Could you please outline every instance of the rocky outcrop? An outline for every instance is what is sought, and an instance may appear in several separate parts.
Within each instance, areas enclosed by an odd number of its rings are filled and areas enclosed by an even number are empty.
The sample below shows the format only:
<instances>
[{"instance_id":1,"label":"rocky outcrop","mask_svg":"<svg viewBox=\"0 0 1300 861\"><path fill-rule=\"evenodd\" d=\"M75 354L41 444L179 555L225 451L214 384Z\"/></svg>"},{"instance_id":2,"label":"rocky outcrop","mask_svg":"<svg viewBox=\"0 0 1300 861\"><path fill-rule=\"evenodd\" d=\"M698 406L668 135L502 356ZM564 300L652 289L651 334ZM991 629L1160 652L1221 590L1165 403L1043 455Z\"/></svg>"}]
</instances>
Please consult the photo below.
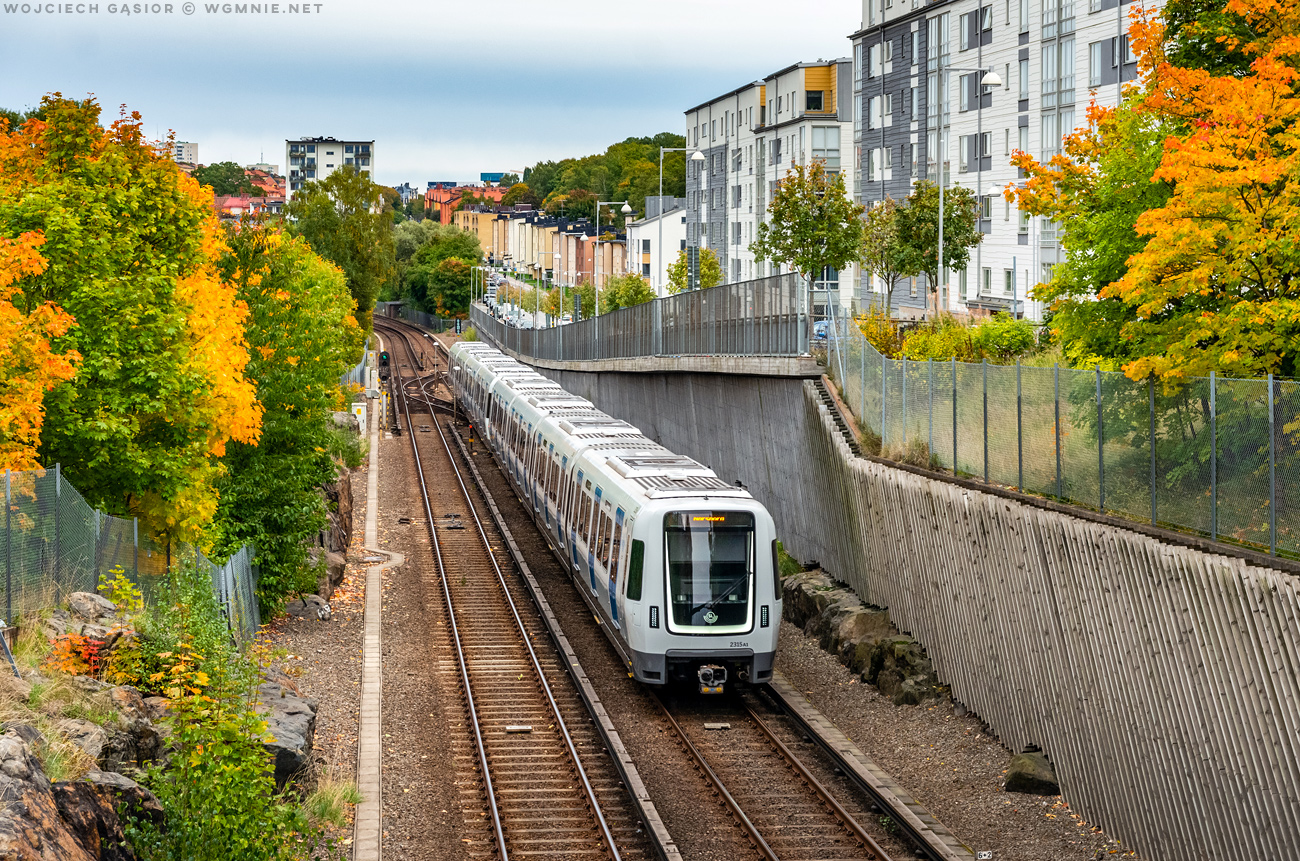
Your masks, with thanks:
<instances>
[{"instance_id":1,"label":"rocky outcrop","mask_svg":"<svg viewBox=\"0 0 1300 861\"><path fill-rule=\"evenodd\" d=\"M318 702L298 696L288 679L268 678L258 688L258 700L256 708L268 725L268 732L272 740L264 745L274 758L274 769L277 788L282 789L294 778L308 770L312 754Z\"/></svg>"},{"instance_id":2,"label":"rocky outcrop","mask_svg":"<svg viewBox=\"0 0 1300 861\"><path fill-rule=\"evenodd\" d=\"M783 581L783 613L786 620L803 628L807 635L817 638L823 649L837 656L842 663L899 705L913 704L947 695L921 645L894 629L887 611L864 604L856 594L821 571L815 570L793 575Z\"/></svg>"},{"instance_id":3,"label":"rocky outcrop","mask_svg":"<svg viewBox=\"0 0 1300 861\"><path fill-rule=\"evenodd\" d=\"M120 813L161 821L162 809L154 795L120 774L93 772L82 780L51 783L27 743L13 731L0 736L0 816L0 858L18 861L133 861L137 858L127 842Z\"/></svg>"},{"instance_id":4,"label":"rocky outcrop","mask_svg":"<svg viewBox=\"0 0 1300 861\"><path fill-rule=\"evenodd\" d=\"M105 728L107 736L101 755L96 758L102 768L109 772L128 772L142 768L158 759L162 751L162 738L144 698L138 690L129 686L116 686L97 695L116 712L116 717Z\"/></svg>"},{"instance_id":5,"label":"rocky outcrop","mask_svg":"<svg viewBox=\"0 0 1300 861\"><path fill-rule=\"evenodd\" d=\"M1004 789L1009 792L1048 796L1060 794L1059 783L1052 767L1045 755L1041 753L1022 753L1012 757L1004 784Z\"/></svg>"},{"instance_id":6,"label":"rocky outcrop","mask_svg":"<svg viewBox=\"0 0 1300 861\"><path fill-rule=\"evenodd\" d=\"M286 603L285 608L286 614L293 617L311 620L328 621L332 618L332 610L329 604L322 596L312 594Z\"/></svg>"}]
</instances>

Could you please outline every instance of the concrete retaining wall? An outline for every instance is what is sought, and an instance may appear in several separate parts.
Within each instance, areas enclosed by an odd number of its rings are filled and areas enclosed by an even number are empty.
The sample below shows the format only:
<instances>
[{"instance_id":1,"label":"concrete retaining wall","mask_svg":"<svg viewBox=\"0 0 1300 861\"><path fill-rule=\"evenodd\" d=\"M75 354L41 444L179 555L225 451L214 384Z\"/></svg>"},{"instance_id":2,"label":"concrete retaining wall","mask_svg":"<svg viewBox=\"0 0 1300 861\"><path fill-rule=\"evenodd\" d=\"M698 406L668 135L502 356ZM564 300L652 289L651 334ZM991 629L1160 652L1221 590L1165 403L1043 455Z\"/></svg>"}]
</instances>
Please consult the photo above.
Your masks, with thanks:
<instances>
[{"instance_id":1,"label":"concrete retaining wall","mask_svg":"<svg viewBox=\"0 0 1300 861\"><path fill-rule=\"evenodd\" d=\"M1273 569L927 477L852 456L809 382L784 379L658 374L589 374L549 371L548 375L671 448L708 464L729 482L739 480L770 508L789 552L851 585L865 601L888 608L896 625L924 644L940 678L1016 752L1040 746L1054 762L1065 796L1077 811L1153 859L1300 859L1300 599L1297 578Z\"/></svg>"}]
</instances>

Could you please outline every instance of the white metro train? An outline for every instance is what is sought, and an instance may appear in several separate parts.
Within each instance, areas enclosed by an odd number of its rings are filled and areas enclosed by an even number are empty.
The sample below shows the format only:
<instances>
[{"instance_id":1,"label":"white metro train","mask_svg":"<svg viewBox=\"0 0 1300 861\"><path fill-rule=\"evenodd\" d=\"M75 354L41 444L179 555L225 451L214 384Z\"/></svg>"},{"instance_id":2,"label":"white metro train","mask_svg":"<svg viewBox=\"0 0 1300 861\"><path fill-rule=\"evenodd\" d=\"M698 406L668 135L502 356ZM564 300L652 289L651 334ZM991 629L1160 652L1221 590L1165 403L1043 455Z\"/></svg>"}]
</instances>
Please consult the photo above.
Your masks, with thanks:
<instances>
[{"instance_id":1,"label":"white metro train","mask_svg":"<svg viewBox=\"0 0 1300 861\"><path fill-rule=\"evenodd\" d=\"M774 523L766 509L742 489L726 484L713 471L646 438L635 427L609 416L534 371L480 342L461 342L451 350L453 387L483 439L513 479L516 491L609 630L636 680L651 684L698 680L701 692L720 693L732 672L741 682L770 682L782 611Z\"/></svg>"}]
</instances>

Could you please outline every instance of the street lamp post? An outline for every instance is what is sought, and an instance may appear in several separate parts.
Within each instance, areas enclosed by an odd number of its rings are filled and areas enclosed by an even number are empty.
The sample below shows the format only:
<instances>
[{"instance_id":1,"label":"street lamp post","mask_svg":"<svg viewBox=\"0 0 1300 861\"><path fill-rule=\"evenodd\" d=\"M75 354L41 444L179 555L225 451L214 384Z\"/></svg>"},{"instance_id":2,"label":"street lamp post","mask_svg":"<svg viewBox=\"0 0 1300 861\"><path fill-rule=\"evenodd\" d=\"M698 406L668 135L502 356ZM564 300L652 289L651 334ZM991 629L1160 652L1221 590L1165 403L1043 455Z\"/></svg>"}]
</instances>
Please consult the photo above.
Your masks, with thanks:
<instances>
[{"instance_id":1,"label":"street lamp post","mask_svg":"<svg viewBox=\"0 0 1300 861\"><path fill-rule=\"evenodd\" d=\"M977 103L977 132L976 142L977 174L981 174L982 144L982 97L985 87L996 87L1002 84L1001 78L993 71L984 69L953 67L949 66L940 68L941 77L939 145L940 153L938 161L939 203L938 246L937 270L940 282L936 287L946 287L945 269L943 260L944 242L944 207L945 165L947 157L947 140L945 130L947 125L948 75L954 71L971 74L982 74ZM977 179L977 203L982 190L982 181ZM941 291L936 297L936 314L938 304L942 297Z\"/></svg>"}]
</instances>

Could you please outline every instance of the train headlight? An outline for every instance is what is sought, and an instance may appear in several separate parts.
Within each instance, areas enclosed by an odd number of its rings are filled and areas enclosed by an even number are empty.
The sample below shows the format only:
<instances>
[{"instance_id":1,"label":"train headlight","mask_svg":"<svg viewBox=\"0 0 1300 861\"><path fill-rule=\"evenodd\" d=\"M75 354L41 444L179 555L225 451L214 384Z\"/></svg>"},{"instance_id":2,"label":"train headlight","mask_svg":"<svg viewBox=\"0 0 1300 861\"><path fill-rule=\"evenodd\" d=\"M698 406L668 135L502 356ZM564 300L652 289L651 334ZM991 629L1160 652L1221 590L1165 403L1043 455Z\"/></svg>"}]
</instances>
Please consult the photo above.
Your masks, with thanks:
<instances>
[{"instance_id":1,"label":"train headlight","mask_svg":"<svg viewBox=\"0 0 1300 861\"><path fill-rule=\"evenodd\" d=\"M769 605L762 605L760 611L760 627L765 628L769 627L770 623L769 612Z\"/></svg>"},{"instance_id":2,"label":"train headlight","mask_svg":"<svg viewBox=\"0 0 1300 861\"><path fill-rule=\"evenodd\" d=\"M660 628L659 619L659 610L658 606L652 606L649 609L649 628Z\"/></svg>"}]
</instances>

